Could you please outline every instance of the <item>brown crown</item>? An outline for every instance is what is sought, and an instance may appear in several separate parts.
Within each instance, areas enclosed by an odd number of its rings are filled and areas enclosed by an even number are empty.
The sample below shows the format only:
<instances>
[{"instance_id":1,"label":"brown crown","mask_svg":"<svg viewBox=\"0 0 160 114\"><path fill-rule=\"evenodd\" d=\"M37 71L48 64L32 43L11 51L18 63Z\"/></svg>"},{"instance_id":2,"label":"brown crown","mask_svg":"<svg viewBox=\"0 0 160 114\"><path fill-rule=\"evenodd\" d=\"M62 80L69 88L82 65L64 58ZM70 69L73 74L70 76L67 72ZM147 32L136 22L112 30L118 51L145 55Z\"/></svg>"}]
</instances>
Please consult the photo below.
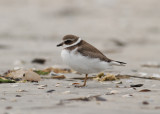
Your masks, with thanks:
<instances>
[{"instance_id":1,"label":"brown crown","mask_svg":"<svg viewBox=\"0 0 160 114\"><path fill-rule=\"evenodd\" d=\"M79 37L74 35L67 35L63 37L63 41L64 40L72 39L70 40L74 39L72 40L78 40Z\"/></svg>"}]
</instances>

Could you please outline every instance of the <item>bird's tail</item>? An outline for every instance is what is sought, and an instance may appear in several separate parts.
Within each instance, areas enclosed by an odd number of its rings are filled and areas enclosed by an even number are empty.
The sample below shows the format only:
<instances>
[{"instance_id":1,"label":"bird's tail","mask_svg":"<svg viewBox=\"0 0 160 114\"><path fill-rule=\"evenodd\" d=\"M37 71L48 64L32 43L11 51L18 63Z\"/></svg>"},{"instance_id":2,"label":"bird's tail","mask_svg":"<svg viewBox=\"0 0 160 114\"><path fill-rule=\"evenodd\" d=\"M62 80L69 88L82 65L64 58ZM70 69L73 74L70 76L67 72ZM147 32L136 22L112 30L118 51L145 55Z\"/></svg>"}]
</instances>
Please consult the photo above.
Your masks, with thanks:
<instances>
[{"instance_id":1,"label":"bird's tail","mask_svg":"<svg viewBox=\"0 0 160 114\"><path fill-rule=\"evenodd\" d=\"M112 65L121 66L125 66L127 63L122 62L118 61L116 61L112 60L111 63Z\"/></svg>"}]
</instances>

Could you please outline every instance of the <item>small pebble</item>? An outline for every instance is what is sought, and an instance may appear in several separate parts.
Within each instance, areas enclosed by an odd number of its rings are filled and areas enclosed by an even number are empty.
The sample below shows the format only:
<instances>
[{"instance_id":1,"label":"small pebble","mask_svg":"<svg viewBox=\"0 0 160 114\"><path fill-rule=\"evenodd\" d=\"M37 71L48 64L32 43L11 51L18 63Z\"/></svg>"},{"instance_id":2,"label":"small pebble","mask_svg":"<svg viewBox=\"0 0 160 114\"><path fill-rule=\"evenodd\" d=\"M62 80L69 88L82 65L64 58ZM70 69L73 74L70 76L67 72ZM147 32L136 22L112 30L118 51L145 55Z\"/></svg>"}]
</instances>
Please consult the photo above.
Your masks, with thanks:
<instances>
[{"instance_id":1,"label":"small pebble","mask_svg":"<svg viewBox=\"0 0 160 114\"><path fill-rule=\"evenodd\" d=\"M15 92L28 92L25 90L18 90Z\"/></svg>"},{"instance_id":2,"label":"small pebble","mask_svg":"<svg viewBox=\"0 0 160 114\"><path fill-rule=\"evenodd\" d=\"M143 101L142 104L145 105L149 105L149 102L147 101Z\"/></svg>"},{"instance_id":3,"label":"small pebble","mask_svg":"<svg viewBox=\"0 0 160 114\"><path fill-rule=\"evenodd\" d=\"M53 90L48 90L47 93L51 93L56 90L51 89Z\"/></svg>"},{"instance_id":4,"label":"small pebble","mask_svg":"<svg viewBox=\"0 0 160 114\"><path fill-rule=\"evenodd\" d=\"M16 95L16 97L21 97L21 95Z\"/></svg>"},{"instance_id":5,"label":"small pebble","mask_svg":"<svg viewBox=\"0 0 160 114\"><path fill-rule=\"evenodd\" d=\"M59 87L61 85L58 83L54 86Z\"/></svg>"},{"instance_id":6,"label":"small pebble","mask_svg":"<svg viewBox=\"0 0 160 114\"><path fill-rule=\"evenodd\" d=\"M144 85L142 84L134 84L130 85L130 87L142 87Z\"/></svg>"},{"instance_id":7,"label":"small pebble","mask_svg":"<svg viewBox=\"0 0 160 114\"><path fill-rule=\"evenodd\" d=\"M11 106L7 106L6 109L8 110L13 108Z\"/></svg>"}]
</instances>

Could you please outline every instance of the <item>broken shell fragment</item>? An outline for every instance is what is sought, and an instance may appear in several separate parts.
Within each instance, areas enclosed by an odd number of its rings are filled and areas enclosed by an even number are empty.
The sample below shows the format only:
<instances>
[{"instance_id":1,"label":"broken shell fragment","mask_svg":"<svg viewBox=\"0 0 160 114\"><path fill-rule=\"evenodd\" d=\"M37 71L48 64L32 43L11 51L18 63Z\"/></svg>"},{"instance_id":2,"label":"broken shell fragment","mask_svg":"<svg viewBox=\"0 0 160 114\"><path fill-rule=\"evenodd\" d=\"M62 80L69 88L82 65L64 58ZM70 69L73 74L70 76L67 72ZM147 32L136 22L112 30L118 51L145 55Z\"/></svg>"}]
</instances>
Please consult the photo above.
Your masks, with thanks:
<instances>
[{"instance_id":1,"label":"broken shell fragment","mask_svg":"<svg viewBox=\"0 0 160 114\"><path fill-rule=\"evenodd\" d=\"M27 71L23 76L22 80L25 80L33 82L37 82L41 80L41 79L40 75L32 71Z\"/></svg>"},{"instance_id":2,"label":"broken shell fragment","mask_svg":"<svg viewBox=\"0 0 160 114\"><path fill-rule=\"evenodd\" d=\"M28 92L25 90L18 90L15 92Z\"/></svg>"},{"instance_id":3,"label":"broken shell fragment","mask_svg":"<svg viewBox=\"0 0 160 114\"><path fill-rule=\"evenodd\" d=\"M143 89L138 92L150 92L152 90L147 89Z\"/></svg>"},{"instance_id":4,"label":"broken shell fragment","mask_svg":"<svg viewBox=\"0 0 160 114\"><path fill-rule=\"evenodd\" d=\"M10 71L4 76L7 77L15 79L22 79L24 74L26 73L26 70L25 70L19 69L21 70L16 70Z\"/></svg>"},{"instance_id":5,"label":"broken shell fragment","mask_svg":"<svg viewBox=\"0 0 160 114\"><path fill-rule=\"evenodd\" d=\"M120 93L118 92L120 91L115 90L113 90L109 93L114 94Z\"/></svg>"},{"instance_id":6,"label":"broken shell fragment","mask_svg":"<svg viewBox=\"0 0 160 114\"><path fill-rule=\"evenodd\" d=\"M130 94L127 94L122 96L124 98L128 98L134 96Z\"/></svg>"}]
</instances>

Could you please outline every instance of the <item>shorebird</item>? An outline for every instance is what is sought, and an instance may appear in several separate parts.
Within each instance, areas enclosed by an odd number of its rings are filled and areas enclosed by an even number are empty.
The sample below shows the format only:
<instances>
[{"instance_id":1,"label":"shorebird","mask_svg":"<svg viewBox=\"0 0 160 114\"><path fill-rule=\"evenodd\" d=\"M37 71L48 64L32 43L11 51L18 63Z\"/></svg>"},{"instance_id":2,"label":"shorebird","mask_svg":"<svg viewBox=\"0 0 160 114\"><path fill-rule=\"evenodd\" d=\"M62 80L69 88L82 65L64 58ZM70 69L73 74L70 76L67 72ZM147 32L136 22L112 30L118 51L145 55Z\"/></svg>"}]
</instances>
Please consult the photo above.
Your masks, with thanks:
<instances>
[{"instance_id":1,"label":"shorebird","mask_svg":"<svg viewBox=\"0 0 160 114\"><path fill-rule=\"evenodd\" d=\"M118 61L113 60L108 58L101 52L96 48L90 44L83 40L79 37L74 35L67 35L63 37L63 39L62 43L58 44L57 47L62 46L64 46L64 48L61 52L61 56L64 62L69 66L76 71L77 71L80 73L85 74L85 77L83 85L79 85L78 87L81 87L86 86L86 85L88 74L93 73L95 73L100 72L112 67L113 65L124 66L126 63Z\"/></svg>"}]
</instances>

